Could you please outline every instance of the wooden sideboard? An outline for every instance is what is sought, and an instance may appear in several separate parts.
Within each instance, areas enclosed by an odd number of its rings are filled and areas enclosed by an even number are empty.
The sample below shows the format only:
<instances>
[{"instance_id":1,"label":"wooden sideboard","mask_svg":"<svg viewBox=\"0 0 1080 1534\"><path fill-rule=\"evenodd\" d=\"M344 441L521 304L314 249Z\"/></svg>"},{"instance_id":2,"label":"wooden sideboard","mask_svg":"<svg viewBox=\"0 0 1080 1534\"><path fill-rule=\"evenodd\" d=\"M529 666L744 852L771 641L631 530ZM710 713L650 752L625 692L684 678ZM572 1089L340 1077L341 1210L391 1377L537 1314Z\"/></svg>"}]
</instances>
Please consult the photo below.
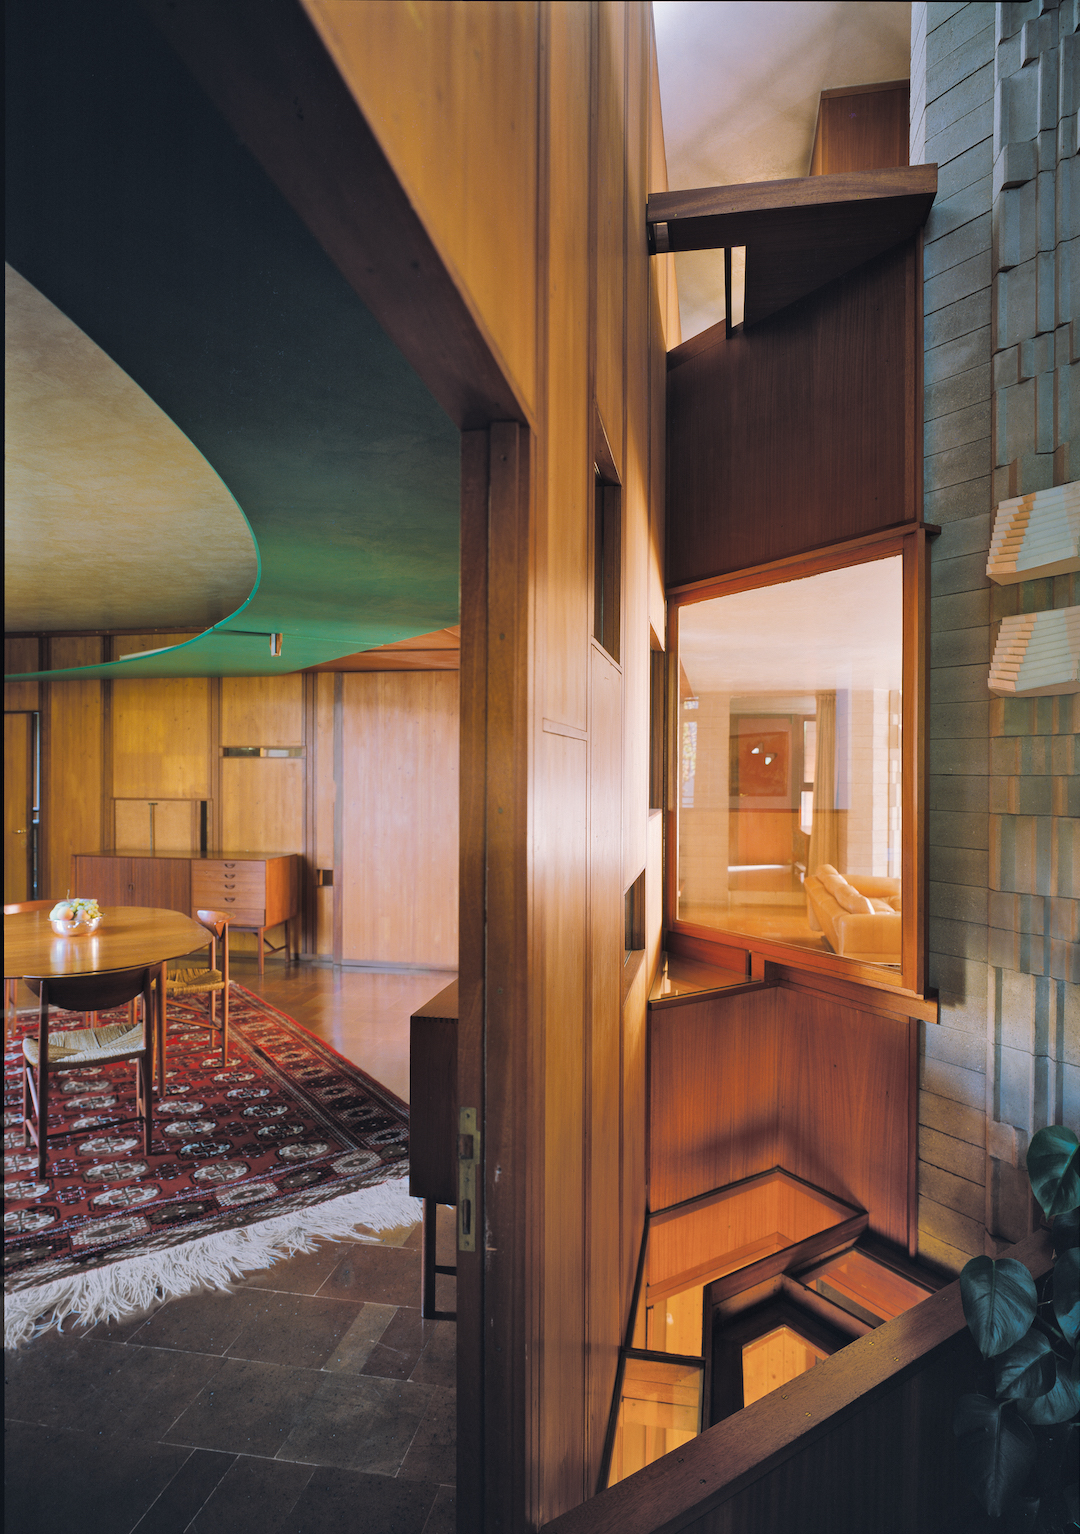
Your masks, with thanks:
<instances>
[{"instance_id":1,"label":"wooden sideboard","mask_svg":"<svg viewBox=\"0 0 1080 1534\"><path fill-rule=\"evenodd\" d=\"M216 909L228 915L231 927L258 933L259 974L264 972L265 930L284 925L286 959L299 956L300 862L299 854L258 854L225 852L181 853L116 852L72 855L72 893L96 899L103 905L138 906L174 909L191 916L199 909Z\"/></svg>"}]
</instances>

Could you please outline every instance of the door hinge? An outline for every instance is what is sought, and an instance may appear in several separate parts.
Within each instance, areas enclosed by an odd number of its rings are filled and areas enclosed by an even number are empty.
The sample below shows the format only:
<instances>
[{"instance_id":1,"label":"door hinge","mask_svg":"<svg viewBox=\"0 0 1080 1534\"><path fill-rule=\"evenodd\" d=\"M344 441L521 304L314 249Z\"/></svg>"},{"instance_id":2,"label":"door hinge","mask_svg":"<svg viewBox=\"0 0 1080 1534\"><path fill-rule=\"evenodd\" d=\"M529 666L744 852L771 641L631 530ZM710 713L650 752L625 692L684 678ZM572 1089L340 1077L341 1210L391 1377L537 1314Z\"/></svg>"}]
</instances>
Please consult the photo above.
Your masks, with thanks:
<instances>
[{"instance_id":1,"label":"door hinge","mask_svg":"<svg viewBox=\"0 0 1080 1534\"><path fill-rule=\"evenodd\" d=\"M465 1252L476 1251L476 1181L480 1144L476 1108L463 1108L459 1110L458 1159L458 1250Z\"/></svg>"}]
</instances>

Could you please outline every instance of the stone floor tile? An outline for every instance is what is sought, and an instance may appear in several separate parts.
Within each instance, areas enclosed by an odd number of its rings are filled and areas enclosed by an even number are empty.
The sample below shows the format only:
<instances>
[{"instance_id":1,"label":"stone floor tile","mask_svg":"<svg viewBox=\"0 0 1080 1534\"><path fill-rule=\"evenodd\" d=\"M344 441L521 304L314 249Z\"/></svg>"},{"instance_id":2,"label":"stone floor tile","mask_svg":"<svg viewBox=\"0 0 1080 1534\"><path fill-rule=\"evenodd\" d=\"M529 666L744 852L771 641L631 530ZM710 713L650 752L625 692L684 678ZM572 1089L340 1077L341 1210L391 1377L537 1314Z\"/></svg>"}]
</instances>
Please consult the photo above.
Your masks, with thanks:
<instances>
[{"instance_id":1,"label":"stone floor tile","mask_svg":"<svg viewBox=\"0 0 1080 1534\"><path fill-rule=\"evenodd\" d=\"M310 1399L325 1376L313 1370L229 1358L207 1387L167 1432L167 1441L242 1454L273 1457L301 1418Z\"/></svg>"},{"instance_id":2,"label":"stone floor tile","mask_svg":"<svg viewBox=\"0 0 1080 1534\"><path fill-rule=\"evenodd\" d=\"M341 1336L332 1352L322 1365L324 1371L351 1373L359 1373L367 1362L371 1352L380 1339L397 1312L397 1307L366 1302L360 1308L359 1313L348 1331Z\"/></svg>"},{"instance_id":3,"label":"stone floor tile","mask_svg":"<svg viewBox=\"0 0 1080 1534\"><path fill-rule=\"evenodd\" d=\"M333 1352L339 1340L353 1325L361 1308L360 1303L339 1298L252 1290L247 1292L254 1303L246 1323L227 1351L229 1357L245 1358L268 1363L286 1364L318 1369Z\"/></svg>"},{"instance_id":4,"label":"stone floor tile","mask_svg":"<svg viewBox=\"0 0 1080 1534\"><path fill-rule=\"evenodd\" d=\"M133 1534L185 1534L195 1516L211 1496L228 1470L236 1461L236 1456L202 1449L195 1449L190 1451L183 1465L135 1527Z\"/></svg>"},{"instance_id":5,"label":"stone floor tile","mask_svg":"<svg viewBox=\"0 0 1080 1534\"><path fill-rule=\"evenodd\" d=\"M364 1374L394 1379L406 1379L410 1378L437 1326L452 1323L424 1322L418 1308L404 1306L399 1308L370 1354L362 1370Z\"/></svg>"},{"instance_id":6,"label":"stone floor tile","mask_svg":"<svg viewBox=\"0 0 1080 1534\"><path fill-rule=\"evenodd\" d=\"M432 1395L426 1412L401 1466L400 1477L412 1479L431 1480L448 1485L454 1484L456 1477L456 1391L440 1387L432 1387Z\"/></svg>"},{"instance_id":7,"label":"stone floor tile","mask_svg":"<svg viewBox=\"0 0 1080 1534\"><path fill-rule=\"evenodd\" d=\"M415 1248L356 1245L342 1260L320 1290L320 1294L357 1301L397 1305L418 1305L420 1296L420 1253Z\"/></svg>"},{"instance_id":8,"label":"stone floor tile","mask_svg":"<svg viewBox=\"0 0 1080 1534\"><path fill-rule=\"evenodd\" d=\"M22 1534L55 1534L74 1529L80 1534L128 1534L167 1487L189 1457L190 1450L182 1446L151 1443L139 1438L110 1438L104 1441L98 1435L21 1423L5 1424L5 1514L8 1527Z\"/></svg>"},{"instance_id":9,"label":"stone floor tile","mask_svg":"<svg viewBox=\"0 0 1080 1534\"><path fill-rule=\"evenodd\" d=\"M336 1374L322 1375L322 1382L280 1448L276 1457L324 1465L336 1465L386 1475L396 1475L430 1406L432 1388L403 1381Z\"/></svg>"},{"instance_id":10,"label":"stone floor tile","mask_svg":"<svg viewBox=\"0 0 1080 1534\"><path fill-rule=\"evenodd\" d=\"M417 1481L408 1481L341 1468L318 1467L292 1509L268 1534L341 1534L348 1529L366 1534L422 1534L438 1490L434 1485Z\"/></svg>"},{"instance_id":11,"label":"stone floor tile","mask_svg":"<svg viewBox=\"0 0 1080 1534\"><path fill-rule=\"evenodd\" d=\"M409 1377L412 1381L451 1388L456 1388L456 1323L450 1322L431 1323L430 1335L426 1335L423 1350Z\"/></svg>"},{"instance_id":12,"label":"stone floor tile","mask_svg":"<svg viewBox=\"0 0 1080 1534\"><path fill-rule=\"evenodd\" d=\"M220 1355L224 1354L240 1333L259 1298L248 1292L210 1291L172 1300L152 1313L130 1340L146 1345Z\"/></svg>"},{"instance_id":13,"label":"stone floor tile","mask_svg":"<svg viewBox=\"0 0 1080 1534\"><path fill-rule=\"evenodd\" d=\"M242 1531L270 1530L275 1528L295 1505L311 1478L311 1466L241 1455L236 1458L187 1526L186 1534L238 1534ZM152 1534L149 1525L145 1534Z\"/></svg>"},{"instance_id":14,"label":"stone floor tile","mask_svg":"<svg viewBox=\"0 0 1080 1534\"><path fill-rule=\"evenodd\" d=\"M424 1526L423 1534L457 1534L456 1509L456 1491L453 1487L440 1486L427 1521Z\"/></svg>"},{"instance_id":15,"label":"stone floor tile","mask_svg":"<svg viewBox=\"0 0 1080 1534\"><path fill-rule=\"evenodd\" d=\"M239 1287L265 1289L285 1293L314 1295L333 1271L350 1252L354 1242L322 1242L314 1252L302 1252L281 1260L269 1267L247 1274L240 1282Z\"/></svg>"}]
</instances>

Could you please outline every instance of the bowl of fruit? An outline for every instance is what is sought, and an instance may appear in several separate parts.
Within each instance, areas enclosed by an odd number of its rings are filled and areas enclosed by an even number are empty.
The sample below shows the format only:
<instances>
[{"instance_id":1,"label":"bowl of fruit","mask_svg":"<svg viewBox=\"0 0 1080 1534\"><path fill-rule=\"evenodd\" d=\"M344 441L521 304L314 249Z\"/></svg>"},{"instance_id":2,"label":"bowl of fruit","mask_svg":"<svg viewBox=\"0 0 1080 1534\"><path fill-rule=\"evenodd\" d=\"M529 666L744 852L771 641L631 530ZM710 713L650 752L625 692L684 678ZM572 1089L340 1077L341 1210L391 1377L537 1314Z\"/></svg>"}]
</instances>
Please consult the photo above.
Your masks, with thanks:
<instances>
[{"instance_id":1,"label":"bowl of fruit","mask_svg":"<svg viewBox=\"0 0 1080 1534\"><path fill-rule=\"evenodd\" d=\"M81 898L59 901L50 912L50 920L54 931L63 936L71 935L81 932L94 932L102 921L102 912L96 900Z\"/></svg>"}]
</instances>

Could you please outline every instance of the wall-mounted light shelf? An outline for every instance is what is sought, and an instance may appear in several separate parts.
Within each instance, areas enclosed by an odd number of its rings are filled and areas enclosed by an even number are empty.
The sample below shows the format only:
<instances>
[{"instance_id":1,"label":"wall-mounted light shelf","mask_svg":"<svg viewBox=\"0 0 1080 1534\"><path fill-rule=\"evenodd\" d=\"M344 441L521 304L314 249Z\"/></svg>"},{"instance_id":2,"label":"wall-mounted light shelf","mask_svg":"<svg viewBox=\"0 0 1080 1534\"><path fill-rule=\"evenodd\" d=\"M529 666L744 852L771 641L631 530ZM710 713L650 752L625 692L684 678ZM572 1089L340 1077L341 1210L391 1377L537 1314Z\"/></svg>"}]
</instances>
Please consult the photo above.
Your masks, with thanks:
<instances>
[{"instance_id":1,"label":"wall-mounted light shelf","mask_svg":"<svg viewBox=\"0 0 1080 1534\"><path fill-rule=\"evenodd\" d=\"M230 746L222 748L222 756L228 758L304 758L306 748L297 746L290 747L270 746Z\"/></svg>"}]
</instances>

